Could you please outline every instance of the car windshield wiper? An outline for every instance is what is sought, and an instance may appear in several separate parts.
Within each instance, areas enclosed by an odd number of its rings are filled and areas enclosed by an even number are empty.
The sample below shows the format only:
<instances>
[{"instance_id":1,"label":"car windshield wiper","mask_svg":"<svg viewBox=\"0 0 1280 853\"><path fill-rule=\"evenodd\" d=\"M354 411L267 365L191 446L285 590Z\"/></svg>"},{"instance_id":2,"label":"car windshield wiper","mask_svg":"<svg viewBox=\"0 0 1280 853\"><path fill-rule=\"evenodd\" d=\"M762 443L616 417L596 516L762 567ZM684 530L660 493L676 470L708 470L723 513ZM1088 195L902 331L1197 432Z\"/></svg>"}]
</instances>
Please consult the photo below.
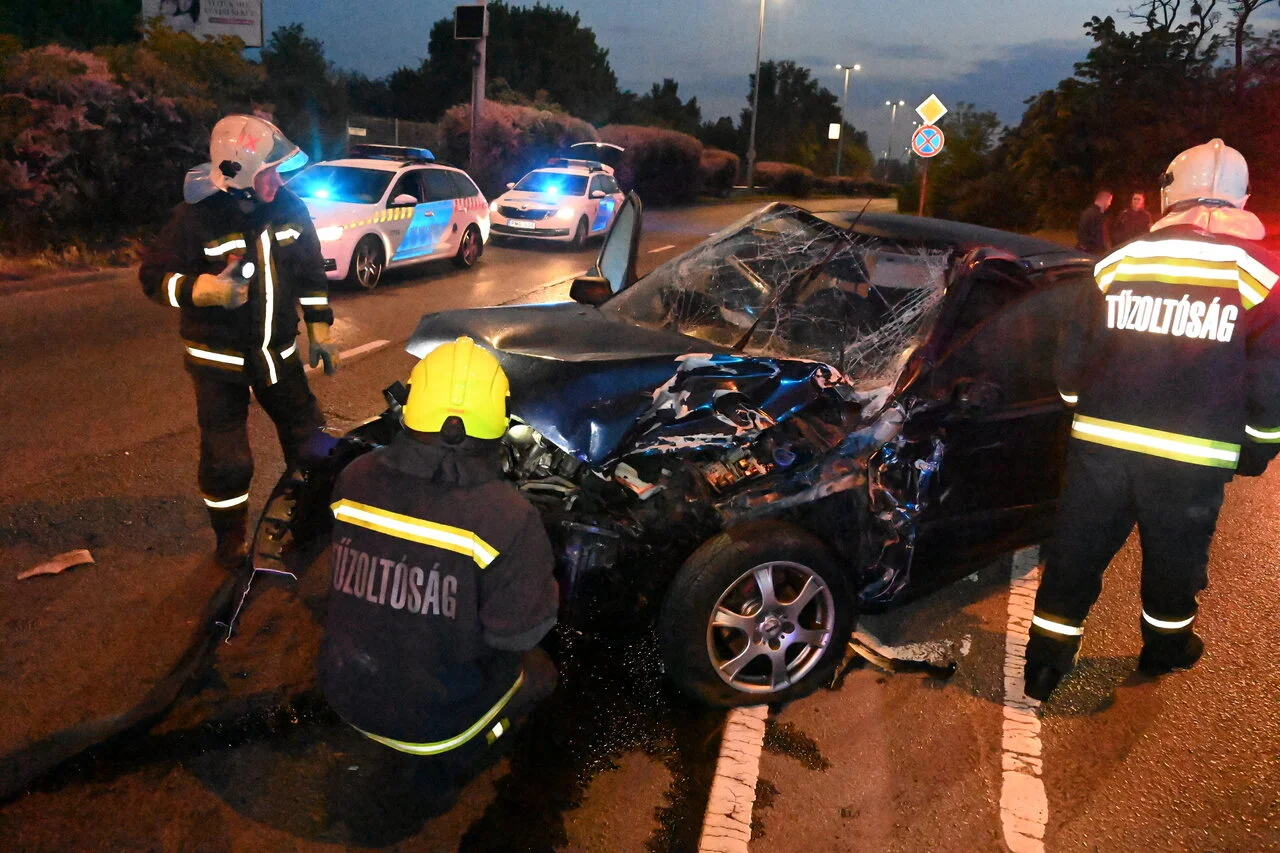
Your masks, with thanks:
<instances>
[{"instance_id":1,"label":"car windshield wiper","mask_svg":"<svg viewBox=\"0 0 1280 853\"><path fill-rule=\"evenodd\" d=\"M792 290L796 284L808 284L832 259L844 243L841 238L848 239L870 204L872 199L868 198L863 207L847 228L836 231L837 238L823 258L806 268L798 271L779 286L768 305L760 312L741 338L734 345L734 350L743 350L763 318L774 311L784 295Z\"/></svg>"}]
</instances>

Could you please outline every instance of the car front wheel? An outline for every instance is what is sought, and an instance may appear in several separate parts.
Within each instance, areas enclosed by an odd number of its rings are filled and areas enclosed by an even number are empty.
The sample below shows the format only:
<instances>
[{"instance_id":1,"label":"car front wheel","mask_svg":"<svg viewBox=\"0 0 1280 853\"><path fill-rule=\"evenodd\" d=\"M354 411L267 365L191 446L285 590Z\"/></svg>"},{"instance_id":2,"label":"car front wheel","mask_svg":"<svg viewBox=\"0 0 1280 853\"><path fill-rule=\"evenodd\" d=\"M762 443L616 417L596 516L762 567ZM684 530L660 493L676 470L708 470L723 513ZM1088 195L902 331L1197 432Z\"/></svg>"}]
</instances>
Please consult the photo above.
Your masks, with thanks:
<instances>
[{"instance_id":1,"label":"car front wheel","mask_svg":"<svg viewBox=\"0 0 1280 853\"><path fill-rule=\"evenodd\" d=\"M585 246L589 232L589 223L585 217L580 219L578 223L570 244L571 251L581 251Z\"/></svg>"},{"instance_id":2,"label":"car front wheel","mask_svg":"<svg viewBox=\"0 0 1280 853\"><path fill-rule=\"evenodd\" d=\"M365 290L372 290L378 285L385 265L385 252L380 240L374 236L370 235L361 239L354 250L348 275L348 282Z\"/></svg>"},{"instance_id":3,"label":"car front wheel","mask_svg":"<svg viewBox=\"0 0 1280 853\"><path fill-rule=\"evenodd\" d=\"M719 707L780 702L803 697L830 679L840 663L855 620L855 603L830 552L815 536L794 525L776 521L760 521L732 528L707 541L685 561L666 593L659 620L659 638L667 671L677 687L696 700Z\"/></svg>"}]
</instances>

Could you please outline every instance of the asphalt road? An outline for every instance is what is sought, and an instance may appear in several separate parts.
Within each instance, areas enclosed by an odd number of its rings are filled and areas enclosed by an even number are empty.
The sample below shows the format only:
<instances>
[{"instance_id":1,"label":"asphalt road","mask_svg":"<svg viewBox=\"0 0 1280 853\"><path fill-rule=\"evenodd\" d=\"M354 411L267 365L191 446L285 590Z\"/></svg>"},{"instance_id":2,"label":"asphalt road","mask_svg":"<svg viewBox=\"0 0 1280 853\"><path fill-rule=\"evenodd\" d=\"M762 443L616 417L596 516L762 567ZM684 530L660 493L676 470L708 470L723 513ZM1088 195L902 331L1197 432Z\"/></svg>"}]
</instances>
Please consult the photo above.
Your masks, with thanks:
<instances>
[{"instance_id":1,"label":"asphalt road","mask_svg":"<svg viewBox=\"0 0 1280 853\"><path fill-rule=\"evenodd\" d=\"M1005 679L1019 598L1009 590L1036 562L1022 553L890 615L862 621L863 638L891 656L942 655L956 661L955 675L887 671L853 656L836 688L768 713L755 783L751 850L1114 850L1259 851L1280 849L1280 635L1277 477L1231 485L1215 545L1200 625L1209 649L1198 668L1154 682L1136 678L1139 549L1131 542L1113 566L1089 627L1080 668L1040 714L1023 714ZM296 583L284 578L261 582L232 642L219 646L212 667L149 733L99 747L0 807L0 849L314 850L393 847L400 850L697 850L727 715L691 707L665 690L651 637L642 625L620 625L606 636L558 630L550 645L564 676L559 692L516 738L510 756L474 780L450 806L437 791L402 791L387 782L379 750L335 721L315 694L312 668L326 575L323 554L314 554ZM85 721L124 712L171 666L197 628L201 606L222 579L204 559L212 542L194 486L195 430L191 390L181 368L172 314L144 300L130 274L105 281L0 295L0 579L0 756ZM406 375L412 360L400 350L421 313L453 307L563 298L566 278L588 266L595 255L533 247L490 248L476 269L462 274L444 262L394 277L373 293L338 293L334 300L341 349L388 341L312 384L332 424L349 425L381 410L380 388ZM746 204L649 213L641 249L642 273L747 211ZM252 499L257 511L281 464L268 421L256 412L250 425L259 468ZM62 575L15 581L16 572L61 551L85 547L98 562Z\"/></svg>"}]
</instances>

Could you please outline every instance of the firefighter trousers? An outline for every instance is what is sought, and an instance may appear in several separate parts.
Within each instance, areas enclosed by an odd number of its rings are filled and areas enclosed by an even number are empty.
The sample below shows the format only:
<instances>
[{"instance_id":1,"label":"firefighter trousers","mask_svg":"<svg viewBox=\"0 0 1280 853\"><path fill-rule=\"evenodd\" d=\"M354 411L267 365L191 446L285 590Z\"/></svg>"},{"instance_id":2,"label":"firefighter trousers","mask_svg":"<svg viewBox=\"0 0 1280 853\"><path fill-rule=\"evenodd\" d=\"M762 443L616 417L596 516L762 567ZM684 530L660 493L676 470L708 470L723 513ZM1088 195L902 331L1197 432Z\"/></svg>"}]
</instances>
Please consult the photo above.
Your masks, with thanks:
<instances>
[{"instance_id":1,"label":"firefighter trousers","mask_svg":"<svg viewBox=\"0 0 1280 853\"><path fill-rule=\"evenodd\" d=\"M1068 459L1065 484L1057 510L1055 533L1048 547L1027 652L1027 667L1052 666L1064 672L1071 668L1080 644L1085 618L1101 591L1103 573L1137 523L1142 549L1141 599L1144 645L1168 648L1186 644L1192 633L1198 593L1206 587L1209 549L1229 476L1224 470L1158 458L1144 454L1073 440Z\"/></svg>"},{"instance_id":2,"label":"firefighter trousers","mask_svg":"<svg viewBox=\"0 0 1280 853\"><path fill-rule=\"evenodd\" d=\"M215 533L244 528L248 493L253 473L253 461L247 427L250 393L250 385L197 372L191 372L197 403L197 418L200 430L199 483ZM261 383L253 385L253 392L275 426L287 464L295 464L303 446L323 424L323 418L299 360L295 358L283 361L277 382L271 386Z\"/></svg>"}]
</instances>

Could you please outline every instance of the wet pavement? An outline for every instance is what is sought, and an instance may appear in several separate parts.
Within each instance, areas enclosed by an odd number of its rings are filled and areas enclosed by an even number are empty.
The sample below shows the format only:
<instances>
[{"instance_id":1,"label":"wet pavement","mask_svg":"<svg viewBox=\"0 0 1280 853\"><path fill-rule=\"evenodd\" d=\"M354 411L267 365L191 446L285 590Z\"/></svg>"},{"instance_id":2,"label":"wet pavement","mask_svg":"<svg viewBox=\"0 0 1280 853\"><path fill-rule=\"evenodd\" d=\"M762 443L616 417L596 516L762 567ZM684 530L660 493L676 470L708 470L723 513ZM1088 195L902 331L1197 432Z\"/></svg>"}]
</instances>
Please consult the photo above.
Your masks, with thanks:
<instances>
[{"instance_id":1,"label":"wet pavement","mask_svg":"<svg viewBox=\"0 0 1280 853\"><path fill-rule=\"evenodd\" d=\"M338 722L316 694L313 669L329 573L316 549L291 556L298 578L259 578L231 642L217 644L167 714L152 726L97 745L0 806L0 848L7 850L474 850L677 851L697 849L726 715L691 705L667 687L644 614L596 612L584 625L559 626L547 646L561 669L561 687L508 743L509 752L460 791L406 784L386 751ZM203 560L211 542L194 489L194 422L189 386L172 356L170 320L123 281L77 285L41 296L40 313L28 293L0 299L0 404L16 414L0 430L7 477L0 485L0 754L130 709L162 681L198 633L201 610L225 578ZM1209 649L1200 667L1155 682L1136 678L1138 547L1131 541L1113 566L1087 634L1081 666L1044 709L1037 740L1047 806L1038 850L1280 851L1280 608L1279 472L1231 485L1214 549L1200 625ZM1006 559L896 612L862 620L860 635L888 656L941 648L957 662L954 674L907 666L894 673L851 654L834 688L768 713L755 788L752 850L1006 850L1005 672L1012 558ZM565 279L594 255L508 248L489 250L473 280L444 267L394 279L374 293L336 296L342 348L386 338L390 345L312 383L332 424L346 428L381 409L380 390L413 363L400 349L421 312L440 308L563 295ZM727 207L658 214L642 245L641 270L671 255L644 253L672 243L682 250L743 211ZM280 462L269 423L256 411L250 428L259 468L252 500L260 508ZM17 583L16 572L57 552L90 547L97 564ZM52 355L40 347L75 317L83 332Z\"/></svg>"}]
</instances>

